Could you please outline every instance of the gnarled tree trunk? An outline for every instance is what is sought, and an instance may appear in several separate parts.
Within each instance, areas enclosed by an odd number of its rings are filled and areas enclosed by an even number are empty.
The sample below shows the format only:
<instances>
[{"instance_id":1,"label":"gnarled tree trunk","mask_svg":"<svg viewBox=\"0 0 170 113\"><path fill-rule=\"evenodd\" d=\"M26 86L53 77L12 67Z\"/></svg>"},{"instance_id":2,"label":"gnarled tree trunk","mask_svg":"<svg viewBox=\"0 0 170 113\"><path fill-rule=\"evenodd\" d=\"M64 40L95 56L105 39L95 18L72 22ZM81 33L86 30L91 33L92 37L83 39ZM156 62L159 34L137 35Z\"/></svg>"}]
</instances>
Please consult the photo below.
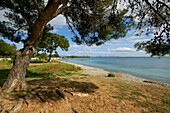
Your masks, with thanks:
<instances>
[{"instance_id":1,"label":"gnarled tree trunk","mask_svg":"<svg viewBox=\"0 0 170 113\"><path fill-rule=\"evenodd\" d=\"M27 70L29 66L30 61L32 56L37 52L38 48L38 44L40 43L41 39L41 35L39 35L39 40L35 41L34 43L34 47L32 46L27 46L29 45L25 44L26 46L21 51L17 52L15 60L13 64L13 66L9 73L7 80L4 84L2 89L3 89L4 92L10 92L16 88L18 88L18 87L22 90L28 89L26 88L28 87L25 81L25 78Z\"/></svg>"},{"instance_id":2,"label":"gnarled tree trunk","mask_svg":"<svg viewBox=\"0 0 170 113\"><path fill-rule=\"evenodd\" d=\"M30 62L31 57L32 56L28 54L24 55L23 54L22 52L18 52L16 55L16 59L15 60L12 68L9 73L7 80L4 84L3 87L3 91L6 92L10 92L14 89L20 86L21 89L26 89L27 87L26 83L25 82L25 78L28 67Z\"/></svg>"},{"instance_id":3,"label":"gnarled tree trunk","mask_svg":"<svg viewBox=\"0 0 170 113\"><path fill-rule=\"evenodd\" d=\"M28 87L25 81L25 78L27 70L29 66L30 61L32 57L36 52L37 54L38 48L38 46L41 40L43 32L43 30L45 26L45 24L42 24L42 26L37 26L40 27L41 27L40 32L38 32L38 36L33 38L33 36L26 41L24 45L24 48L18 52L17 52L15 60L13 64L13 66L9 73L7 80L4 84L2 88L3 92L10 92L16 88L20 87L21 91L22 90L28 89L26 88Z\"/></svg>"},{"instance_id":4,"label":"gnarled tree trunk","mask_svg":"<svg viewBox=\"0 0 170 113\"><path fill-rule=\"evenodd\" d=\"M35 22L32 29L31 33L27 33L30 34L26 41L25 41L23 50L19 52L16 54L16 58L14 62L13 66L8 76L7 80L4 84L2 88L4 92L10 92L16 88L16 87L21 86L21 89L25 89L26 87L25 78L26 74L30 61L30 60L34 53L38 50L38 46L41 40L44 28L47 23L55 17L60 14L61 14L61 11L57 11L58 7L66 0L53 0L49 5L39 16Z\"/></svg>"}]
</instances>

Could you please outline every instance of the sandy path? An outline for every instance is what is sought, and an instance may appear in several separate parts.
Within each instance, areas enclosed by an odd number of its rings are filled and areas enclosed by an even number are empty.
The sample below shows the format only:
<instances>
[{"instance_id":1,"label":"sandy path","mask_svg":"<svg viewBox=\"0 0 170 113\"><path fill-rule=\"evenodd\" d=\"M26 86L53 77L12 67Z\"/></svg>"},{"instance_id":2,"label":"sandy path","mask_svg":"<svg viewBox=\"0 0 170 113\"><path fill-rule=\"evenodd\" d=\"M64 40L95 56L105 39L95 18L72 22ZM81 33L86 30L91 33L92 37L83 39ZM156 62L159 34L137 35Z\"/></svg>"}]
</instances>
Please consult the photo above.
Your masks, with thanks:
<instances>
[{"instance_id":1,"label":"sandy path","mask_svg":"<svg viewBox=\"0 0 170 113\"><path fill-rule=\"evenodd\" d=\"M84 70L79 71L80 73L87 74L94 76L107 76L109 72L110 71L103 70L105 69L91 67L90 66L86 66L79 64L72 63L68 62L65 62L66 63L74 65L82 68ZM64 62L65 61L62 61L60 62Z\"/></svg>"}]
</instances>

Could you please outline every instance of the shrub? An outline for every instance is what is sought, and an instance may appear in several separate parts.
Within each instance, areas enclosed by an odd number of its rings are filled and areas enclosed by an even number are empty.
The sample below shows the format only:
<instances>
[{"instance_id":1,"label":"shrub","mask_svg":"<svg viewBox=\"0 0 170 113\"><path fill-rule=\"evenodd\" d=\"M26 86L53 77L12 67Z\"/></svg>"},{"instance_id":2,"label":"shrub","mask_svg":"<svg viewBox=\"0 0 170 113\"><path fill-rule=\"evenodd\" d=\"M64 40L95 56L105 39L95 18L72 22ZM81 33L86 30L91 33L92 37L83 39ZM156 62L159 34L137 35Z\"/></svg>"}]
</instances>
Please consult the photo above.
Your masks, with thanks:
<instances>
[{"instance_id":1,"label":"shrub","mask_svg":"<svg viewBox=\"0 0 170 113\"><path fill-rule=\"evenodd\" d=\"M114 77L116 76L112 73L108 73L108 77Z\"/></svg>"},{"instance_id":2,"label":"shrub","mask_svg":"<svg viewBox=\"0 0 170 113\"><path fill-rule=\"evenodd\" d=\"M40 53L42 54L37 54L37 56L39 59L43 59L47 60L48 56L46 53Z\"/></svg>"}]
</instances>

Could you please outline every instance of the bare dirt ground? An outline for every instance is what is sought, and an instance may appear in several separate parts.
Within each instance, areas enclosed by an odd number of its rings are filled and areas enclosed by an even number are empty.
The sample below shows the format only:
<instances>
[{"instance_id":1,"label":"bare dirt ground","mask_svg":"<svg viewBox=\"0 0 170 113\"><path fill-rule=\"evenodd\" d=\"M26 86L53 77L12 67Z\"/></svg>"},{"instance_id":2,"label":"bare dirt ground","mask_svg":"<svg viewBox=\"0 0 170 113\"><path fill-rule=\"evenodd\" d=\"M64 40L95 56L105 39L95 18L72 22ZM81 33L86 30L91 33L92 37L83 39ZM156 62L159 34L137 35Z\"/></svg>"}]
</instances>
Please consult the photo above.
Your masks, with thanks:
<instances>
[{"instance_id":1,"label":"bare dirt ground","mask_svg":"<svg viewBox=\"0 0 170 113\"><path fill-rule=\"evenodd\" d=\"M14 110L16 110L15 113L136 113L151 112L166 113L170 112L169 102L170 98L170 91L168 85L163 85L159 84L155 85L148 83L143 83L142 79L134 77L121 73L115 73L116 77L106 77L109 72L101 69L95 68L80 65L76 65L84 68L78 73L88 74L92 76L77 74L70 76L64 76L53 79L45 79L29 81L28 84L31 86L27 92L21 91L18 92L17 89L11 94L1 94L0 99L0 111L4 109L3 113L7 113L5 112L11 110L18 107L19 108ZM63 99L61 95L53 88L57 88L64 93L67 98Z\"/></svg>"}]
</instances>

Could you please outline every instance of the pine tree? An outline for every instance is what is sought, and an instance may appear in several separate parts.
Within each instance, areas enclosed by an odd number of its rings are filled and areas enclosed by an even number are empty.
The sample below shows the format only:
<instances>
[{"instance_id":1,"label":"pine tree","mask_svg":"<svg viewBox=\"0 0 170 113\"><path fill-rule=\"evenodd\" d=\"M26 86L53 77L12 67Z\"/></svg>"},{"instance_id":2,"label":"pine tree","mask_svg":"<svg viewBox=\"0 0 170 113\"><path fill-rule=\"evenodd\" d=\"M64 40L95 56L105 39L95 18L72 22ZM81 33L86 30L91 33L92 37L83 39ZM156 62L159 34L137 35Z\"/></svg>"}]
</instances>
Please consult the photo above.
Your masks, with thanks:
<instances>
[{"instance_id":1,"label":"pine tree","mask_svg":"<svg viewBox=\"0 0 170 113\"><path fill-rule=\"evenodd\" d=\"M88 45L97 44L95 45L100 45L113 38L117 39L125 36L128 31L133 24L132 20L126 21L130 17L125 15L128 10L126 9L121 10L117 10L116 5L117 7L117 0L48 0L47 5L44 5L44 0L0 0L0 9L5 11L4 17L5 16L7 21L0 21L0 32L2 36L16 42L24 42L24 48L17 52L15 61L6 81L3 86L3 92L10 92L14 89L19 86L23 89L26 89L27 87L25 80L25 76L30 62L31 57L36 53L37 53L39 44L41 41L44 29L48 22L54 18L61 14L65 17L68 25L71 30L74 34L73 40L79 44L85 43Z\"/></svg>"},{"instance_id":2,"label":"pine tree","mask_svg":"<svg viewBox=\"0 0 170 113\"><path fill-rule=\"evenodd\" d=\"M66 36L58 35L59 34L49 32L49 31L54 29L53 28L51 25L47 25L44 30L42 39L39 45L39 51L42 51L50 53L49 56L49 58L47 62L50 62L52 55L53 52L55 51L57 53L56 49L59 47L64 51L68 51L69 45L69 41L64 37Z\"/></svg>"}]
</instances>

